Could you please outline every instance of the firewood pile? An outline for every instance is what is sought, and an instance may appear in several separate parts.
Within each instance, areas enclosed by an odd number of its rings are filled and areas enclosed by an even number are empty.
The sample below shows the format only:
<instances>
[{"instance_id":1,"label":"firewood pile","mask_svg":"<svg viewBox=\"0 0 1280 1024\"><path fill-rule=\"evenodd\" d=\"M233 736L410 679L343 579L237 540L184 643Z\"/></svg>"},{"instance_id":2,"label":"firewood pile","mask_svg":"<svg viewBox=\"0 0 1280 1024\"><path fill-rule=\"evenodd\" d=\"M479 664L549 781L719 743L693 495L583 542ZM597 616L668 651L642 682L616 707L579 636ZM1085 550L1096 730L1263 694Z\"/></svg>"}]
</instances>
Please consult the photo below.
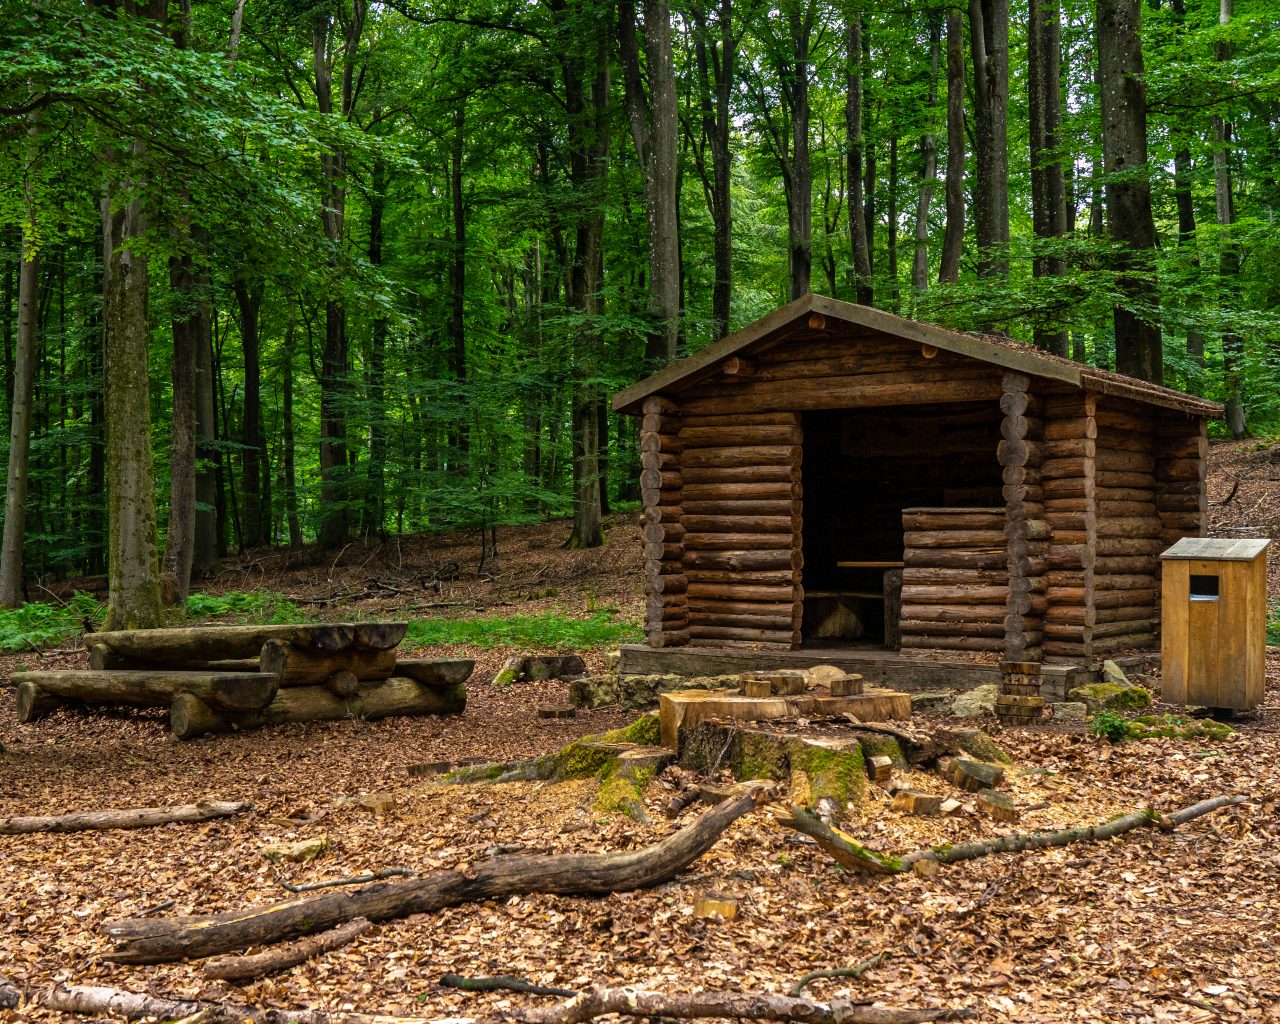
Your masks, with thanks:
<instances>
[{"instance_id":1,"label":"firewood pile","mask_svg":"<svg viewBox=\"0 0 1280 1024\"><path fill-rule=\"evenodd\" d=\"M85 636L92 666L87 670L57 670L14 673L19 722L34 722L67 703L169 707L171 731L180 739L273 724L359 717L367 719L411 715L461 714L466 707L466 682L475 664L467 659L398 659L396 649L407 631L407 623L331 624L197 627L91 633Z\"/></svg>"}]
</instances>

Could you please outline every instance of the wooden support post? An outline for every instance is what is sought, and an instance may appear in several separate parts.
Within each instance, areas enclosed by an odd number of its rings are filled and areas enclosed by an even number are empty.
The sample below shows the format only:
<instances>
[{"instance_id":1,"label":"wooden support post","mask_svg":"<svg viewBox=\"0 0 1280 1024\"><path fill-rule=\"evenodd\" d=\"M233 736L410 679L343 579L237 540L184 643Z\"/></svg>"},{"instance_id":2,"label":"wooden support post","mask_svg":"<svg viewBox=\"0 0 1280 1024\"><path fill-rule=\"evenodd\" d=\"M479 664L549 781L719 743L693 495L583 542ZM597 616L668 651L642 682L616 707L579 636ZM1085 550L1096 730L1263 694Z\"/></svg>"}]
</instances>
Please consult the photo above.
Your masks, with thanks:
<instances>
[{"instance_id":1,"label":"wooden support post","mask_svg":"<svg viewBox=\"0 0 1280 1024\"><path fill-rule=\"evenodd\" d=\"M1022 373L1008 372L1003 375L1000 405L1003 416L1000 441L997 451L1002 470L1005 517L1003 533L1007 557L1008 584L1004 625L1005 659L1017 661L1038 661L1044 654L1035 639L1043 627L1043 581L1033 569L1033 561L1048 551L1050 530L1043 518L1043 493L1040 470L1044 452L1042 417L1027 414L1036 399L1028 392L1029 378Z\"/></svg>"},{"instance_id":2,"label":"wooden support post","mask_svg":"<svg viewBox=\"0 0 1280 1024\"><path fill-rule=\"evenodd\" d=\"M680 458L683 448L679 435L682 423L679 406L661 396L652 396L644 401L641 437L642 491L645 513L644 541L646 610L645 629L647 642L653 647L681 646L689 641L688 599L685 590L687 579L683 573L685 528L681 503L683 486Z\"/></svg>"}]
</instances>

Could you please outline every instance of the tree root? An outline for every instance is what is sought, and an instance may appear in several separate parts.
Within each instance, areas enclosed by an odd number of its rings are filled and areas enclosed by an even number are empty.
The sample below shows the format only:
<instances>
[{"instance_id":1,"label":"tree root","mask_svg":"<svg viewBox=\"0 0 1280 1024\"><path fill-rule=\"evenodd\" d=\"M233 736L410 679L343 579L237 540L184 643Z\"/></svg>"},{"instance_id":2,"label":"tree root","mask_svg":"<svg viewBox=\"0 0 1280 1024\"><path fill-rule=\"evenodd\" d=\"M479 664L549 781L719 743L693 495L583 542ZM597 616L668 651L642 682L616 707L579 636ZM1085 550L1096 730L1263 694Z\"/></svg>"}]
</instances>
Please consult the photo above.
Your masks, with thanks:
<instances>
[{"instance_id":1,"label":"tree root","mask_svg":"<svg viewBox=\"0 0 1280 1024\"><path fill-rule=\"evenodd\" d=\"M593 988L556 1007L528 1009L518 1015L527 1024L581 1024L609 1013L637 1017L662 1017L682 1019L721 1018L744 1020L797 1021L806 1024L922 1024L926 1022L967 1020L976 1015L968 1008L898 1009L840 1000L824 1003L765 993L748 994L712 991L686 994L670 994L627 988Z\"/></svg>"},{"instance_id":2,"label":"tree root","mask_svg":"<svg viewBox=\"0 0 1280 1024\"><path fill-rule=\"evenodd\" d=\"M239 981L247 981L296 966L314 957L346 945L372 926L366 918L360 917L331 930L252 955L215 957L205 962L201 971L206 978Z\"/></svg>"},{"instance_id":3,"label":"tree root","mask_svg":"<svg viewBox=\"0 0 1280 1024\"><path fill-rule=\"evenodd\" d=\"M1130 813L1100 825L1075 827L1051 832L1009 835L950 846L919 850L899 856L886 855L863 847L846 834L828 825L811 812L801 807L771 808L771 812L779 823L812 837L820 847L844 867L866 874L895 874L910 870L914 864L924 861L949 864L980 858L993 854L1064 847L1079 842L1113 839L1139 828L1157 828L1165 832L1213 811L1247 802L1248 796L1224 795L1202 801L1166 815L1150 810Z\"/></svg>"},{"instance_id":4,"label":"tree root","mask_svg":"<svg viewBox=\"0 0 1280 1024\"><path fill-rule=\"evenodd\" d=\"M171 823L196 823L237 814L253 809L248 802L201 802L192 804L163 807L150 807L108 811L84 812L53 816L12 817L0 819L0 835L10 835L49 832L63 833L72 831L129 829L151 827Z\"/></svg>"},{"instance_id":5,"label":"tree root","mask_svg":"<svg viewBox=\"0 0 1280 1024\"><path fill-rule=\"evenodd\" d=\"M754 793L726 800L663 841L640 850L606 854L535 855L500 857L468 865L464 870L440 869L408 881L374 883L354 890L342 889L278 904L217 914L125 919L107 923L103 929L115 947L106 959L128 963L158 963L210 956L326 930L360 916L378 922L472 902L532 893L599 895L650 887L673 877L708 850L734 821L758 806Z\"/></svg>"},{"instance_id":6,"label":"tree root","mask_svg":"<svg viewBox=\"0 0 1280 1024\"><path fill-rule=\"evenodd\" d=\"M799 998L806 987L816 980L839 978L859 978L868 970L875 967L893 955L894 951L887 949L872 957L867 959L854 966L816 970L805 974L797 981L788 994L791 998Z\"/></svg>"}]
</instances>

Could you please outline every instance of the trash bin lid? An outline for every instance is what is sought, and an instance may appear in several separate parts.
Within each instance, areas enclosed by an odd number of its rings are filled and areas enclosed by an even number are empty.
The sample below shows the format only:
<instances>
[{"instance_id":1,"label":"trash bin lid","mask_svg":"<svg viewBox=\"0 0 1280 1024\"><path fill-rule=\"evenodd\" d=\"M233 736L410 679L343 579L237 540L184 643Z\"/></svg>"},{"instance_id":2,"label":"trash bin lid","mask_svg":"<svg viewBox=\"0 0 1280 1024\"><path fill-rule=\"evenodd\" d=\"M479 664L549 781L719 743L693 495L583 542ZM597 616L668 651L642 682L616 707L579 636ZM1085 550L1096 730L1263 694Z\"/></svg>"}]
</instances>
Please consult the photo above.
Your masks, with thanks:
<instances>
[{"instance_id":1,"label":"trash bin lid","mask_svg":"<svg viewBox=\"0 0 1280 1024\"><path fill-rule=\"evenodd\" d=\"M1270 544L1270 539L1243 539L1186 537L1178 541L1160 555L1161 559L1181 559L1235 561L1251 561L1263 553Z\"/></svg>"}]
</instances>

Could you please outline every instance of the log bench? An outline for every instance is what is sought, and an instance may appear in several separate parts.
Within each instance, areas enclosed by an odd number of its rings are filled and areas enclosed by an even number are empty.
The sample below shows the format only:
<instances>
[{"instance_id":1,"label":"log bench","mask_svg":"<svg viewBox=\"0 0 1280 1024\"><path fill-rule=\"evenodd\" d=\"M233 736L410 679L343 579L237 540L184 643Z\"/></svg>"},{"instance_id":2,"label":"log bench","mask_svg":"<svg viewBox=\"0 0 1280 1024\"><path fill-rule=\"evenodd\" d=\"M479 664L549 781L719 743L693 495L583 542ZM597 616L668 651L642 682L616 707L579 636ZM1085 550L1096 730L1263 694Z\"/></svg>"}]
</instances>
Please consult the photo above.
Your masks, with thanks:
<instances>
[{"instance_id":1,"label":"log bench","mask_svg":"<svg viewBox=\"0 0 1280 1024\"><path fill-rule=\"evenodd\" d=\"M34 722L69 702L169 708L171 729L180 738L286 722L357 717L371 719L400 715L459 714L466 709L466 685L475 663L466 659L397 659L395 649L407 632L407 622L241 626L214 626L90 633L84 637L91 654L91 669L15 673L19 722Z\"/></svg>"}]
</instances>

